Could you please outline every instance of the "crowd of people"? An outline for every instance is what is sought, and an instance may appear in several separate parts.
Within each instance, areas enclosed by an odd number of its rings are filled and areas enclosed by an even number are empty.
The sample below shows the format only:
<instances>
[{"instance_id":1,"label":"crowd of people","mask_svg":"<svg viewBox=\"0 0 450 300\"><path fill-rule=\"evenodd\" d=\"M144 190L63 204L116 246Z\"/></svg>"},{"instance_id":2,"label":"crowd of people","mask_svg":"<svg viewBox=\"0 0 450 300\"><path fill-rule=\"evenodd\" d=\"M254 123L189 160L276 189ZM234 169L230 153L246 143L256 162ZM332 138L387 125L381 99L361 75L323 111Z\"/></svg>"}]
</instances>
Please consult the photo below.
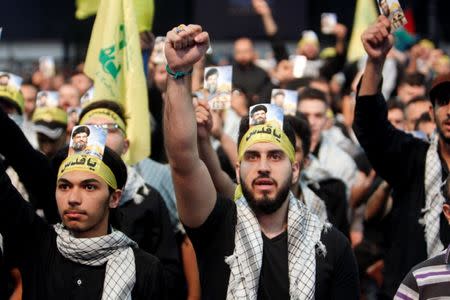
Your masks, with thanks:
<instances>
[{"instance_id":1,"label":"crowd of people","mask_svg":"<svg viewBox=\"0 0 450 300\"><path fill-rule=\"evenodd\" d=\"M120 158L133 146L127 137L127 111L117 101L91 99L96 86L79 65L69 74L48 74L38 69L29 79L0 70L0 127L3 133L0 155L0 299L246 299L436 299L450 296L450 180L450 58L432 42L401 30L391 31L391 21L383 14L360 36L366 55L354 63L346 60L348 33L344 24L333 24L334 47L322 49L317 33L304 31L293 54L279 35L279 30L266 0L251 0L272 49L270 57L258 54L250 37L235 40L228 59L215 57L209 33L197 25L181 25L170 30L164 38L157 38L147 64L148 101L152 135L151 156L129 166ZM231 95L220 100L231 101L229 106L212 106L211 101L230 87L218 84L219 66L232 65ZM297 94L295 111L282 117L281 124L270 120L272 110L285 100L290 90ZM104 146L89 141L97 137L96 127L107 133Z\"/></svg>"}]
</instances>

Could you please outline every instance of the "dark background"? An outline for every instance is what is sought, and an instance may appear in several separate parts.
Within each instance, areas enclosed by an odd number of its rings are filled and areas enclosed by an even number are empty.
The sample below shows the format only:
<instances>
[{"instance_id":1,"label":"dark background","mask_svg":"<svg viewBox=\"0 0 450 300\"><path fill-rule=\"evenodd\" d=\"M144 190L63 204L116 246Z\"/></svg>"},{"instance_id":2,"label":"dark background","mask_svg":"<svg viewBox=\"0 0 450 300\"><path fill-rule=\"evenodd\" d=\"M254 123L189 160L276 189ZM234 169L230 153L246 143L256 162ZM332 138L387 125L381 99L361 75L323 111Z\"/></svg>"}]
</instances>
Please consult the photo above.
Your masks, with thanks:
<instances>
[{"instance_id":1,"label":"dark background","mask_svg":"<svg viewBox=\"0 0 450 300\"><path fill-rule=\"evenodd\" d=\"M198 23L202 25L210 32L214 39L221 40L233 39L245 35L257 39L263 37L261 21L252 12L250 6L250 0L155 0L154 34L162 35L173 27L181 23ZM89 37L93 19L81 22L74 19L75 4L73 0L4 0L0 14L0 24L3 28L2 40L11 41L26 41L63 39L67 41L76 41L85 39ZM356 0L269 0L280 29L283 38L290 40L297 40L302 30L307 29L318 29L321 12L337 12L340 21L351 28ZM440 36L450 41L450 22L447 14L450 9L450 0L401 0L402 6L409 6L415 9L415 17L418 32L424 35L429 34L428 22L430 18L430 14L427 8L430 2L435 1L438 8L435 13L431 13L431 18L437 22L437 32L432 34L437 40Z\"/></svg>"}]
</instances>

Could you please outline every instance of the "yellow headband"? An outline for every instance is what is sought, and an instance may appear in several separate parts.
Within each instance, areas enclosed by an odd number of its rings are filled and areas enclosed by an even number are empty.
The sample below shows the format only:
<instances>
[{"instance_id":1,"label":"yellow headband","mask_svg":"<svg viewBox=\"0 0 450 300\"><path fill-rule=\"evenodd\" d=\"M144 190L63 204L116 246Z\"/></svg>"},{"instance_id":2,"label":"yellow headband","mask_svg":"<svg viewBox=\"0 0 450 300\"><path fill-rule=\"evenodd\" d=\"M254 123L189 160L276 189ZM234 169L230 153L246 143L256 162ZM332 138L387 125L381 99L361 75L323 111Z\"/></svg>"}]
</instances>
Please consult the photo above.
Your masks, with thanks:
<instances>
[{"instance_id":1,"label":"yellow headband","mask_svg":"<svg viewBox=\"0 0 450 300\"><path fill-rule=\"evenodd\" d=\"M280 146L283 151L288 157L291 162L294 162L295 158L295 151L294 147L289 139L282 129L272 126L269 124L263 124L250 127L250 128L243 137L239 145L238 153L238 157L239 161L241 161L246 150L251 146L257 143L264 142L272 143Z\"/></svg>"},{"instance_id":2,"label":"yellow headband","mask_svg":"<svg viewBox=\"0 0 450 300\"><path fill-rule=\"evenodd\" d=\"M86 113L80 121L79 124L82 125L86 123L88 119L89 119L94 116L98 115L105 116L109 118L119 126L119 130L120 128L125 135L126 135L126 126L124 120L117 114L113 111L105 108L98 108L90 111Z\"/></svg>"},{"instance_id":3,"label":"yellow headband","mask_svg":"<svg viewBox=\"0 0 450 300\"><path fill-rule=\"evenodd\" d=\"M117 189L117 182L115 176L109 167L100 159L96 157L90 155L82 154L76 154L68 157L63 161L59 168L58 175L58 180L64 175L72 171L84 171L92 173L99 176L113 189Z\"/></svg>"},{"instance_id":4,"label":"yellow headband","mask_svg":"<svg viewBox=\"0 0 450 300\"><path fill-rule=\"evenodd\" d=\"M41 108L36 108L35 112L33 114L32 121L35 122L39 121L50 122L58 122L67 125L68 121L67 113L63 110L59 108L55 107L39 107Z\"/></svg>"},{"instance_id":5,"label":"yellow headband","mask_svg":"<svg viewBox=\"0 0 450 300\"><path fill-rule=\"evenodd\" d=\"M269 124L263 124L250 127L250 128L243 137L239 145L238 153L238 157L239 161L241 161L246 150L253 145L257 143L264 142L272 143L280 146L284 153L288 156L289 160L293 163L295 159L295 151L294 147L289 139L282 129L274 127ZM235 200L239 199L242 195L242 189L239 183L236 188L235 192L234 199Z\"/></svg>"}]
</instances>

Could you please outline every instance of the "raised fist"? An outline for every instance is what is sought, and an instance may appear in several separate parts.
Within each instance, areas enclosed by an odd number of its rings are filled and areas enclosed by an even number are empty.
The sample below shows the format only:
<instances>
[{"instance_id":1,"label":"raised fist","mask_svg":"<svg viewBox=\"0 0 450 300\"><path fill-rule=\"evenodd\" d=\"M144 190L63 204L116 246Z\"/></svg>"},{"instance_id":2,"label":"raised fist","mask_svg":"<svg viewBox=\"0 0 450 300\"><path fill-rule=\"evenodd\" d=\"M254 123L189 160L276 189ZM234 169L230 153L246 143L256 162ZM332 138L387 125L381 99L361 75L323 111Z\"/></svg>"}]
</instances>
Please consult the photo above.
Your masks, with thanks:
<instances>
[{"instance_id":1,"label":"raised fist","mask_svg":"<svg viewBox=\"0 0 450 300\"><path fill-rule=\"evenodd\" d=\"M364 32L361 37L363 45L370 59L375 60L384 60L392 47L394 42L394 38L390 31L390 27L391 25L389 19L384 16L385 15L380 15L378 18L376 23L367 28Z\"/></svg>"},{"instance_id":2,"label":"raised fist","mask_svg":"<svg viewBox=\"0 0 450 300\"><path fill-rule=\"evenodd\" d=\"M201 26L197 25L180 25L167 33L166 37L165 48L164 50L168 65L173 72L181 71L183 72L190 71L195 63L201 59L205 54L209 46L209 36L207 32L202 31Z\"/></svg>"}]
</instances>

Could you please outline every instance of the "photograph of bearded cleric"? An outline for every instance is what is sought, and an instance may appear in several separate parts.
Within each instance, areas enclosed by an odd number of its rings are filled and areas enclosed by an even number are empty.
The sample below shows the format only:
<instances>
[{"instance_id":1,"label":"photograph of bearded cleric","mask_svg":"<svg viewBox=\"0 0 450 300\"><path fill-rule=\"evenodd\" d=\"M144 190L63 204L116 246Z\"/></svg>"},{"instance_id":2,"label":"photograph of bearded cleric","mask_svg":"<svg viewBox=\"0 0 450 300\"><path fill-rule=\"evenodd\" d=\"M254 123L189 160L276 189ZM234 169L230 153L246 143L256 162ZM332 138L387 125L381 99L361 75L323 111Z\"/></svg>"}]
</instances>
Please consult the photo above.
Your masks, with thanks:
<instances>
[{"instance_id":1,"label":"photograph of bearded cleric","mask_svg":"<svg viewBox=\"0 0 450 300\"><path fill-rule=\"evenodd\" d=\"M80 125L75 127L72 131L69 148L69 156L75 154L86 154L90 155L95 156L101 159L103 156L107 133L104 129L94 125Z\"/></svg>"},{"instance_id":2,"label":"photograph of bearded cleric","mask_svg":"<svg viewBox=\"0 0 450 300\"><path fill-rule=\"evenodd\" d=\"M284 127L283 126L283 110L279 106L271 104L256 104L258 105L251 106L249 110L249 118L250 126L269 124L274 125L280 128Z\"/></svg>"},{"instance_id":3,"label":"photograph of bearded cleric","mask_svg":"<svg viewBox=\"0 0 450 300\"><path fill-rule=\"evenodd\" d=\"M405 16L402 8L398 0L377 0L378 5L380 13L387 17L391 22L391 30L393 31L407 24L407 20Z\"/></svg>"},{"instance_id":4,"label":"photograph of bearded cleric","mask_svg":"<svg viewBox=\"0 0 450 300\"><path fill-rule=\"evenodd\" d=\"M219 67L211 67L205 68L204 77L204 91L209 102L211 109L216 110L221 110L229 108L231 103L232 79L232 66L221 66Z\"/></svg>"},{"instance_id":5,"label":"photograph of bearded cleric","mask_svg":"<svg viewBox=\"0 0 450 300\"><path fill-rule=\"evenodd\" d=\"M36 107L58 107L59 103L59 93L55 91L41 91L37 93L36 102Z\"/></svg>"}]
</instances>

